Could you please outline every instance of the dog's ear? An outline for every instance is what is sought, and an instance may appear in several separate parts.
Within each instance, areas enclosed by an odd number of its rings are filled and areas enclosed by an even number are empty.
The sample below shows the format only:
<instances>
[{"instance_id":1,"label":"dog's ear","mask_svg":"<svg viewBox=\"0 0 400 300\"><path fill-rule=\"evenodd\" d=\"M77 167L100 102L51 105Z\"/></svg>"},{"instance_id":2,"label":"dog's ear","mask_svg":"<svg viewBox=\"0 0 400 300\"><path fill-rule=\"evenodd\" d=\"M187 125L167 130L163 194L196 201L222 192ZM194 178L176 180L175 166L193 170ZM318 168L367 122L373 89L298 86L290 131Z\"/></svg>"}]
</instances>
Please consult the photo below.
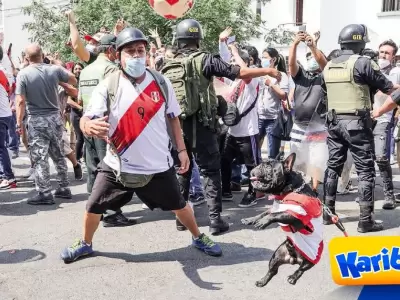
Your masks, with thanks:
<instances>
[{"instance_id":1,"label":"dog's ear","mask_svg":"<svg viewBox=\"0 0 400 300\"><path fill-rule=\"evenodd\" d=\"M293 153L289 155L284 161L284 163L283 161L285 171L290 172L292 171L295 161L296 157L296 153Z\"/></svg>"}]
</instances>

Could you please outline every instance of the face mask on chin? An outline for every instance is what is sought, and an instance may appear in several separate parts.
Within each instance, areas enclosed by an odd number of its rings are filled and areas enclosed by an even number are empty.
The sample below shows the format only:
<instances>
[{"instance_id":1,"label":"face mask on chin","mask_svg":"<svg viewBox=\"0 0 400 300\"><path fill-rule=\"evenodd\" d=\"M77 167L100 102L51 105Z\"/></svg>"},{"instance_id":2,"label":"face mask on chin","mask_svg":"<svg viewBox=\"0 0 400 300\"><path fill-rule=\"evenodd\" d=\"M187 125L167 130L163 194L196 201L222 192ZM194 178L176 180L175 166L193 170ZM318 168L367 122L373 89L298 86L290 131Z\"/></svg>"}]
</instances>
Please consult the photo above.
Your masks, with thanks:
<instances>
[{"instance_id":1,"label":"face mask on chin","mask_svg":"<svg viewBox=\"0 0 400 300\"><path fill-rule=\"evenodd\" d=\"M380 69L384 69L388 67L388 65L389 67L391 63L390 60L384 59L378 59L378 64L380 68Z\"/></svg>"},{"instance_id":2,"label":"face mask on chin","mask_svg":"<svg viewBox=\"0 0 400 300\"><path fill-rule=\"evenodd\" d=\"M141 76L145 73L146 69L146 57L142 57L140 58L129 58L125 61L126 65L126 67L124 69L127 74L134 78L137 78Z\"/></svg>"}]
</instances>

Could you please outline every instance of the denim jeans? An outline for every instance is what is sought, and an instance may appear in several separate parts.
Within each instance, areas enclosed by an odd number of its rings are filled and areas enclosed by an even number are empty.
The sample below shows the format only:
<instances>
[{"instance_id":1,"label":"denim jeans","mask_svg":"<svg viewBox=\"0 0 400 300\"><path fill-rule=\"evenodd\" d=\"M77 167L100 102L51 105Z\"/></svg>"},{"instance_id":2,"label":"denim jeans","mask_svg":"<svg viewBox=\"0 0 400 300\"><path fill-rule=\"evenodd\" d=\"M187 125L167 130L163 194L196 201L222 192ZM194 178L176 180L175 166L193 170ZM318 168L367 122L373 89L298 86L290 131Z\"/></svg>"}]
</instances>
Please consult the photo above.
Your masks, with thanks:
<instances>
[{"instance_id":1,"label":"denim jeans","mask_svg":"<svg viewBox=\"0 0 400 300\"><path fill-rule=\"evenodd\" d=\"M6 137L6 143L9 149L14 152L17 153L19 152L19 148L20 140L18 133L16 131L16 112L13 112L10 123L10 127L8 129L8 133Z\"/></svg>"},{"instance_id":2,"label":"denim jeans","mask_svg":"<svg viewBox=\"0 0 400 300\"><path fill-rule=\"evenodd\" d=\"M11 116L7 117L0 117L0 178L3 178L9 180L14 178L14 175L12 170L11 163L8 151L6 144L6 140L8 135L8 131L11 126L12 118Z\"/></svg>"},{"instance_id":3,"label":"denim jeans","mask_svg":"<svg viewBox=\"0 0 400 300\"><path fill-rule=\"evenodd\" d=\"M276 120L274 119L259 119L259 127L260 141L264 139L266 135L268 139L268 156L273 159L277 158L278 154L280 153L281 141L272 135L271 132L273 128L274 124Z\"/></svg>"},{"instance_id":4,"label":"denim jeans","mask_svg":"<svg viewBox=\"0 0 400 300\"><path fill-rule=\"evenodd\" d=\"M242 180L246 179L248 177L247 174L247 169L245 165L239 165L235 163L233 163L232 166L232 174L231 181L235 183L240 184Z\"/></svg>"},{"instance_id":5,"label":"denim jeans","mask_svg":"<svg viewBox=\"0 0 400 300\"><path fill-rule=\"evenodd\" d=\"M190 187L189 192L190 196L195 196L202 195L204 194L202 184L201 182L199 169L197 164L194 158L193 157L192 162L193 166L191 178L190 183Z\"/></svg>"}]
</instances>

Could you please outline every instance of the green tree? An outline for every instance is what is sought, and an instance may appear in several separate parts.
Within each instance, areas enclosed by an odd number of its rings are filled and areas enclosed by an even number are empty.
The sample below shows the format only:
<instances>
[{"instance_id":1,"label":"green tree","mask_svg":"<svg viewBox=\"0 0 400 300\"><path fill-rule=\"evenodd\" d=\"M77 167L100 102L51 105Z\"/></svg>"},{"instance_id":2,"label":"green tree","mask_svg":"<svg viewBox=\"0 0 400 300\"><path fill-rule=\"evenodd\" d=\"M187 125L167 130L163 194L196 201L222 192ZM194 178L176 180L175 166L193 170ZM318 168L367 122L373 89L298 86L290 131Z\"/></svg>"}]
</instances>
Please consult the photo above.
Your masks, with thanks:
<instances>
[{"instance_id":1,"label":"green tree","mask_svg":"<svg viewBox=\"0 0 400 300\"><path fill-rule=\"evenodd\" d=\"M150 29L158 28L159 35L164 43L170 43L172 39L173 26L180 20L169 21L156 14L148 4L148 0L116 0L110 1L94 0L73 1L73 9L77 18L78 29L89 33L96 33L102 26L112 30L117 19L123 18L131 25L139 28L148 35ZM215 52L218 48L218 36L227 26L231 26L238 41L246 41L253 37L259 37L262 33L260 17L251 10L251 0L196 0L194 8L184 17L197 19L202 25L206 36L202 44L203 49ZM31 33L32 41L40 43L47 51L54 52L58 51L63 59L70 59L74 57L65 45L68 40L69 34L68 24L64 13L67 7L50 7L42 0L33 0L31 5L23 8L23 13L32 17L32 21L28 22L23 26ZM264 3L271 0L259 0Z\"/></svg>"}]
</instances>

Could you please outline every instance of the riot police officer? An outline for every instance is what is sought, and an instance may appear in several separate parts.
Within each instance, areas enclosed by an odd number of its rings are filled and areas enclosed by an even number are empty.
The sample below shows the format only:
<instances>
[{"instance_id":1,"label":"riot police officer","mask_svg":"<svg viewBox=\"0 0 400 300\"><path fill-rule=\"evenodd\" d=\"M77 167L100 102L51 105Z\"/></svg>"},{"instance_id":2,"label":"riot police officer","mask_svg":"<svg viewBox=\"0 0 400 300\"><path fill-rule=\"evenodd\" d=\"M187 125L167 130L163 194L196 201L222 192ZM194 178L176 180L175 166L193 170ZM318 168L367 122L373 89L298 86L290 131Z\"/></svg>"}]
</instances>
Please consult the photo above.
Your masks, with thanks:
<instances>
[{"instance_id":1,"label":"riot police officer","mask_svg":"<svg viewBox=\"0 0 400 300\"><path fill-rule=\"evenodd\" d=\"M374 141L372 129L372 120L371 115L373 95L379 90L384 93L392 92L393 85L381 72L379 66L367 56L361 56L366 45L369 41L366 25L352 24L343 28L339 35L339 41L342 51L341 55L328 63L324 71L324 76L327 88L328 108L327 124L328 128L328 136L327 140L329 152L329 157L324 182L324 202L334 214L338 178L342 171L349 149L353 157L358 176L359 185L358 185L360 212L358 227L358 232L363 233L383 230L383 225L374 221L372 217L374 206L375 170L374 163ZM330 218L325 212L324 217L324 225L333 224Z\"/></svg>"},{"instance_id":2,"label":"riot police officer","mask_svg":"<svg viewBox=\"0 0 400 300\"><path fill-rule=\"evenodd\" d=\"M222 195L219 146L217 132L217 110L218 104L213 85L213 77L224 77L234 80L238 78L246 79L268 75L275 77L281 76L277 70L269 68L242 68L236 65L230 65L223 61L219 56L200 51L200 42L203 38L202 26L194 19L185 19L178 24L176 30L176 40L178 44L178 55L171 61L167 62L161 71L172 83L182 110L181 118L183 131L185 136L187 150L190 158L193 152L205 181L205 196L209 207L210 231L213 234L223 233L229 229L229 225L220 216L222 209ZM179 178L183 195L187 201L191 175L191 167L188 172ZM191 69L191 75L181 71L182 67ZM184 230L181 224L177 220L177 230Z\"/></svg>"}]
</instances>

